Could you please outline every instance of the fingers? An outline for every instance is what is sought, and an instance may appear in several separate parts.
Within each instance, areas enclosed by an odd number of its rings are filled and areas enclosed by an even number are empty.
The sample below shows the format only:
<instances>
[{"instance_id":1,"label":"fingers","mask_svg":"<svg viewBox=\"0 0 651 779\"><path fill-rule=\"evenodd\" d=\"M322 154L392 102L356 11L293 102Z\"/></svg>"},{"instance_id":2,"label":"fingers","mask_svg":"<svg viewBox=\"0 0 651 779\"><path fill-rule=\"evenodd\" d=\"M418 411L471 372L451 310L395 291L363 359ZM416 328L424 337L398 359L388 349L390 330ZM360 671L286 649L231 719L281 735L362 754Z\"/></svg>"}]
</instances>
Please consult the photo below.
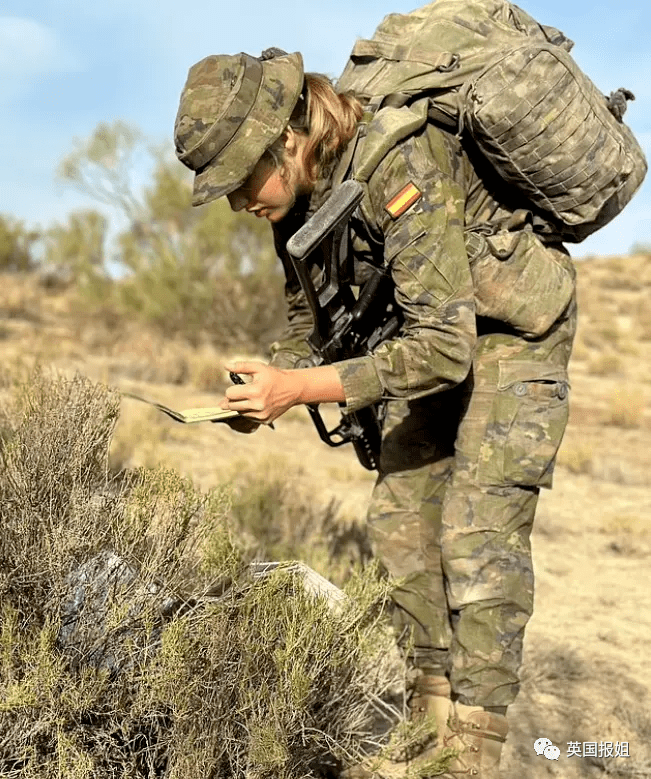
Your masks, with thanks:
<instances>
[{"instance_id":1,"label":"fingers","mask_svg":"<svg viewBox=\"0 0 651 779\"><path fill-rule=\"evenodd\" d=\"M261 397L256 389L252 390L249 384L235 385L228 387L225 393L225 397L219 405L222 409L236 411L242 414L246 414L250 418L254 418L261 422L265 422L269 420L261 413L265 410L265 405L263 397Z\"/></svg>"},{"instance_id":2,"label":"fingers","mask_svg":"<svg viewBox=\"0 0 651 779\"><path fill-rule=\"evenodd\" d=\"M265 362L257 361L239 361L237 362L231 362L225 363L223 367L227 371L247 375L254 375L263 369L268 367Z\"/></svg>"},{"instance_id":3,"label":"fingers","mask_svg":"<svg viewBox=\"0 0 651 779\"><path fill-rule=\"evenodd\" d=\"M224 364L225 370L238 374L252 377L242 384L232 384L226 389L224 398L220 404L221 408L236 411L250 419L267 424L272 422L293 404L287 401L285 372L259 361L237 361Z\"/></svg>"},{"instance_id":4,"label":"fingers","mask_svg":"<svg viewBox=\"0 0 651 779\"><path fill-rule=\"evenodd\" d=\"M226 399L226 403L222 402L221 407L227 410L236 411L243 413L255 413L264 411L264 402L260 399L256 399L247 397L241 398L234 398L227 394Z\"/></svg>"},{"instance_id":5,"label":"fingers","mask_svg":"<svg viewBox=\"0 0 651 779\"><path fill-rule=\"evenodd\" d=\"M225 392L225 400L220 404L222 408L230 410L241 411L260 411L264 408L264 404L258 392L249 388L249 385L234 385L227 388Z\"/></svg>"},{"instance_id":6,"label":"fingers","mask_svg":"<svg viewBox=\"0 0 651 779\"><path fill-rule=\"evenodd\" d=\"M234 373L252 376L254 380L241 384L235 384L228 386L225 392L225 400L220 404L222 408L238 411L244 413L261 412L265 409L264 394L260 385L255 382L255 375L270 370L265 363L257 361L239 361L223 364L226 370Z\"/></svg>"}]
</instances>

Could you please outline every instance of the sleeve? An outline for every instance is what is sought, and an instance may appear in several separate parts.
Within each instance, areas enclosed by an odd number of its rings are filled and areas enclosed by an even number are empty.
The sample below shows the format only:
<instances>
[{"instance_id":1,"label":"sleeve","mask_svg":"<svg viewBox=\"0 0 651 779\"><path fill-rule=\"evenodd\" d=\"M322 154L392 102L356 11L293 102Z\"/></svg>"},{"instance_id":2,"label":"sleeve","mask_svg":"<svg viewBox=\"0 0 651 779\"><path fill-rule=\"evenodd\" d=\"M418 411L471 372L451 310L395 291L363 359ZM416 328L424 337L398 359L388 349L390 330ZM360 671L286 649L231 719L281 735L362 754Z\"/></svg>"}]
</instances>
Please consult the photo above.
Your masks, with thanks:
<instances>
[{"instance_id":1,"label":"sleeve","mask_svg":"<svg viewBox=\"0 0 651 779\"><path fill-rule=\"evenodd\" d=\"M293 292L286 286L285 294L288 308L287 313L287 324L279 339L271 344L270 349L271 357L270 364L280 369L293 369L299 359L312 356L312 351L307 341L313 326L313 319L302 290Z\"/></svg>"},{"instance_id":2,"label":"sleeve","mask_svg":"<svg viewBox=\"0 0 651 779\"><path fill-rule=\"evenodd\" d=\"M270 345L271 365L283 369L293 369L299 359L312 356L312 351L306 339L313 330L313 318L293 265L285 247L288 238L301 225L292 223L288 229L283 225L274 225L273 230L276 251L283 265L286 277L285 290L285 298L287 306L287 324L279 339Z\"/></svg>"},{"instance_id":3,"label":"sleeve","mask_svg":"<svg viewBox=\"0 0 651 779\"><path fill-rule=\"evenodd\" d=\"M455 154L442 138L422 136L407 139L386 156L369 180L368 195L362 205L364 216L374 230L384 236L384 262L388 266L395 285L395 298L405 318L399 336L380 345L372 355L349 359L335 364L345 391L345 411L350 413L382 399L413 399L452 388L465 379L469 371L476 338L474 295L464 236L465 193L455 177Z\"/></svg>"}]
</instances>

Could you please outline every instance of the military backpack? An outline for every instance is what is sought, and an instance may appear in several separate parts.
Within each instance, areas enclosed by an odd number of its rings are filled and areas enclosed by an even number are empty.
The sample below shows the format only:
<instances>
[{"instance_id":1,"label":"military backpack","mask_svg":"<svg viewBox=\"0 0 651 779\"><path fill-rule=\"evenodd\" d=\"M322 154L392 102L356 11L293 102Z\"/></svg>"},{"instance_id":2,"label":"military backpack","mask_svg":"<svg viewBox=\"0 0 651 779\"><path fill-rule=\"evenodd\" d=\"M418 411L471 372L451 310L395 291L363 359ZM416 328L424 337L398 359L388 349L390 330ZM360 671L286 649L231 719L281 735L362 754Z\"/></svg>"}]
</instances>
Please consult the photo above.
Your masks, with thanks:
<instances>
[{"instance_id":1,"label":"military backpack","mask_svg":"<svg viewBox=\"0 0 651 779\"><path fill-rule=\"evenodd\" d=\"M643 151L622 118L630 92L621 88L606 98L569 55L573 43L556 29L539 23L520 8L504 0L438 0L410 13L386 16L370 40L358 40L337 86L339 91L354 91L374 112L385 106L401 107L427 96L430 119L460 134L467 132L504 181L516 186L553 224L556 233L565 241L578 242L612 220L632 198L646 176L647 166Z\"/></svg>"}]
</instances>

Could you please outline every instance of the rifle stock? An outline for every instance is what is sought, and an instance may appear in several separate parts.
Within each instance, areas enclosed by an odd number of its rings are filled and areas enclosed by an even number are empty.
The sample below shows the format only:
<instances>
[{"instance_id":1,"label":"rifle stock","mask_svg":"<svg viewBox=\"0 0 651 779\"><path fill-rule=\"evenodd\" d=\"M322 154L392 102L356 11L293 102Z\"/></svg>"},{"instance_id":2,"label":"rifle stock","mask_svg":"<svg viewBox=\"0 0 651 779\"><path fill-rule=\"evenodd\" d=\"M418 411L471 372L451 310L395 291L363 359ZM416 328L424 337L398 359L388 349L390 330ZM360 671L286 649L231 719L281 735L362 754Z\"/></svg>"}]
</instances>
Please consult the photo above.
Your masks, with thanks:
<instances>
[{"instance_id":1,"label":"rifle stock","mask_svg":"<svg viewBox=\"0 0 651 779\"><path fill-rule=\"evenodd\" d=\"M300 362L297 367L314 366L369 354L383 341L394 336L399 330L402 320L394 305L392 281L383 269L377 267L356 296L350 284L341 280L341 268L345 267L349 249L348 223L363 196L362 185L352 180L340 184L325 203L287 242L287 248L312 314L314 326L308 340L314 356ZM369 470L378 469L379 461L383 406L379 403L349 414L343 414L339 425L328 431L317 405L307 406L321 440L335 448L351 441L362 465ZM322 261L322 282L316 288L310 271L314 262Z\"/></svg>"}]
</instances>

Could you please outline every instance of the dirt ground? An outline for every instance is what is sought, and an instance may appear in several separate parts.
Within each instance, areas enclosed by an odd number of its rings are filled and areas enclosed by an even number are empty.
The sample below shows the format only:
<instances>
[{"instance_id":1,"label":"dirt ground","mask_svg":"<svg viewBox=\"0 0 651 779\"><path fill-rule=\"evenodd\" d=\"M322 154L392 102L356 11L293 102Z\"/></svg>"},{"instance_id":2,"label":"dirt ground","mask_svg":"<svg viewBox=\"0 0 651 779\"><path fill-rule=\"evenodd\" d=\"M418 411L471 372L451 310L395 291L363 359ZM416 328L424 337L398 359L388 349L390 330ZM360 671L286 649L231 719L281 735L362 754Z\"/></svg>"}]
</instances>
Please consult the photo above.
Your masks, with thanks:
<instances>
[{"instance_id":1,"label":"dirt ground","mask_svg":"<svg viewBox=\"0 0 651 779\"><path fill-rule=\"evenodd\" d=\"M649 555L651 548L651 365L651 256L597 258L579 263L581 321L570 375L572 390L571 418L556 470L554 488L541 496L533 537L537 606L526 633L522 691L508 714L511 730L506 747L503 777L651 777L651 625ZM237 470L279 468L308 488L318 502L337 498L342 516L362 522L374 477L359 466L350 448L330 449L320 442L304 409L293 410L276 423L276 430L264 429L251 436L238 435L222 425L181 426L144 405L124 399L112 453L120 466L165 463L188 475L204 490L222 482ZM189 356L187 348L124 332L116 346L78 326L57 298L44 299L31 285L16 285L0 292L0 355L5 376L36 360L64 371L78 370L91 378L146 395L175 408L215 405L222 377L210 382L205 376L219 373L220 356L208 350ZM545 736L561 749L558 761L535 754L534 741ZM337 420L337 409L328 409L328 419ZM614 757L615 749L631 756Z\"/></svg>"}]
</instances>

